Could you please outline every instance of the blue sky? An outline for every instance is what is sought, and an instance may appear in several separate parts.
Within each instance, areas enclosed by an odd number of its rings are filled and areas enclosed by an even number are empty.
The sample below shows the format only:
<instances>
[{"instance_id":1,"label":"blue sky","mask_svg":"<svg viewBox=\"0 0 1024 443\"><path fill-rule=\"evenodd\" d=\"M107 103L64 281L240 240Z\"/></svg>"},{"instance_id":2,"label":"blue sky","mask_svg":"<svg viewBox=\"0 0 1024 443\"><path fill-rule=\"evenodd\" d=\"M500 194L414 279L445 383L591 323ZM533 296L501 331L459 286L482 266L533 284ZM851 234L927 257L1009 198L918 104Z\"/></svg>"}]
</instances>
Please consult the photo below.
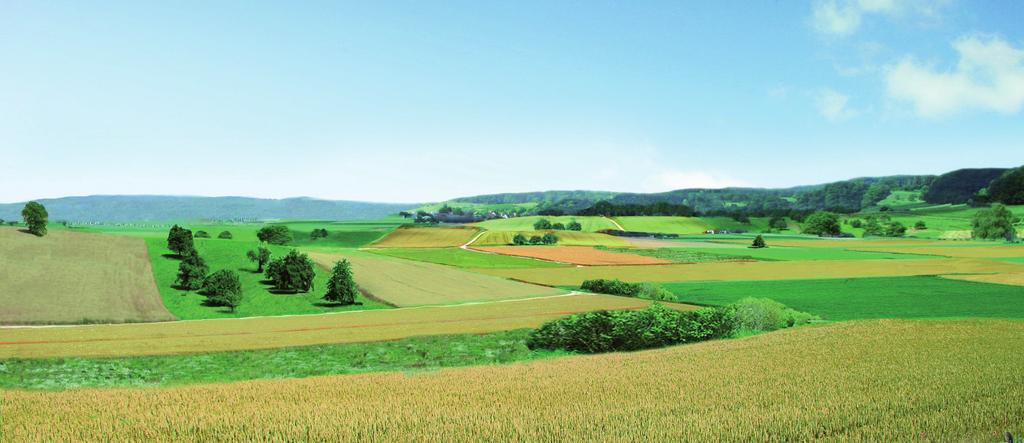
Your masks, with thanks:
<instances>
[{"instance_id":1,"label":"blue sky","mask_svg":"<svg viewBox=\"0 0 1024 443\"><path fill-rule=\"evenodd\" d=\"M488 2L1 2L0 18L0 201L87 194L139 194L297 196L379 201L429 201L482 193L562 189L590 189L651 192L687 187L755 186L774 187L826 182L858 176L942 172L962 167L1015 166L1024 162L1024 1L813 0L728 2Z\"/></svg>"}]
</instances>

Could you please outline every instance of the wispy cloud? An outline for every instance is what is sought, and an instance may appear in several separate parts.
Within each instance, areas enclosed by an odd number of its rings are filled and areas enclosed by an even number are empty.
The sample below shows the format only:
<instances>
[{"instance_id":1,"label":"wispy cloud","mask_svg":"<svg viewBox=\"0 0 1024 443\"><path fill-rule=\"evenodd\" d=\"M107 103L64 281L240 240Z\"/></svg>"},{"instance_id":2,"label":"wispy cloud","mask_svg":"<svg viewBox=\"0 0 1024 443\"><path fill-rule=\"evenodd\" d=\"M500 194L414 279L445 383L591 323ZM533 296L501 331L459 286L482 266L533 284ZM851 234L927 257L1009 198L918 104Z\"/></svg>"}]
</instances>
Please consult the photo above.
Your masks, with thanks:
<instances>
[{"instance_id":1,"label":"wispy cloud","mask_svg":"<svg viewBox=\"0 0 1024 443\"><path fill-rule=\"evenodd\" d=\"M1019 112L1024 104L1024 49L1016 48L1001 38L972 35L957 40L952 44L959 57L957 64L950 69L941 69L931 64L920 63L909 57L886 70L885 77L889 97L911 103L919 115L926 117L940 117L954 114L971 109L1011 114Z\"/></svg>"},{"instance_id":2,"label":"wispy cloud","mask_svg":"<svg viewBox=\"0 0 1024 443\"><path fill-rule=\"evenodd\" d=\"M908 14L934 21L939 16L939 11L947 2L943 0L815 0L813 4L812 24L817 31L826 34L838 36L847 36L857 32L866 17L872 15L895 17Z\"/></svg>"},{"instance_id":3,"label":"wispy cloud","mask_svg":"<svg viewBox=\"0 0 1024 443\"><path fill-rule=\"evenodd\" d=\"M818 93L816 97L817 107L820 114L830 121L839 121L851 118L859 114L859 112L849 107L849 97L832 89L825 89Z\"/></svg>"}]
</instances>

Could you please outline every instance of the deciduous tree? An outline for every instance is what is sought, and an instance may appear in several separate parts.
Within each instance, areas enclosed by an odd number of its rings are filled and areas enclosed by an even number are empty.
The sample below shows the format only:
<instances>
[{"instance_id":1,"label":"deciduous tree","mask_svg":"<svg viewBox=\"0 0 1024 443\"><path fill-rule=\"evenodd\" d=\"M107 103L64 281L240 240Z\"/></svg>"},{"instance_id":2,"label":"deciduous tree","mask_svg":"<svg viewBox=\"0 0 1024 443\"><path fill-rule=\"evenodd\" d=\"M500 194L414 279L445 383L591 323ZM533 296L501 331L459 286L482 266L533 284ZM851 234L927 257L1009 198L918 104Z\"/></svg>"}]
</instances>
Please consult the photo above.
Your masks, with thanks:
<instances>
[{"instance_id":1,"label":"deciduous tree","mask_svg":"<svg viewBox=\"0 0 1024 443\"><path fill-rule=\"evenodd\" d=\"M334 265L330 278L327 284L327 292L323 298L332 302L347 305L353 304L358 293L350 263L343 259Z\"/></svg>"},{"instance_id":2,"label":"deciduous tree","mask_svg":"<svg viewBox=\"0 0 1024 443\"><path fill-rule=\"evenodd\" d=\"M34 201L29 201L24 207L21 214L29 232L40 237L45 236L47 232L48 214L46 208L41 204Z\"/></svg>"}]
</instances>

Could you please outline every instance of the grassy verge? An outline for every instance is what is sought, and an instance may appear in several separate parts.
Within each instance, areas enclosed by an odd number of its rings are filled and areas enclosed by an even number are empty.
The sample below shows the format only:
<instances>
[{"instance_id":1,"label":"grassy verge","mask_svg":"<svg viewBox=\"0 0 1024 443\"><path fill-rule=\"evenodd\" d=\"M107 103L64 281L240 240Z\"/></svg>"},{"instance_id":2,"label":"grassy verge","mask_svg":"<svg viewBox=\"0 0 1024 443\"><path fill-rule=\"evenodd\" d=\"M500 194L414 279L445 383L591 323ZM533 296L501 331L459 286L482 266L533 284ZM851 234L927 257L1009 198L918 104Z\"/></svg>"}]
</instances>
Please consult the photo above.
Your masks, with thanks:
<instances>
[{"instance_id":1,"label":"grassy verge","mask_svg":"<svg viewBox=\"0 0 1024 443\"><path fill-rule=\"evenodd\" d=\"M529 350L525 345L528 328L484 334L470 334L414 337L395 341L323 345L266 350L146 357L17 359L0 360L0 387L57 390L88 387L162 386L260 379L275 379L385 371L418 371L461 366L504 363L565 355L561 352Z\"/></svg>"}]
</instances>

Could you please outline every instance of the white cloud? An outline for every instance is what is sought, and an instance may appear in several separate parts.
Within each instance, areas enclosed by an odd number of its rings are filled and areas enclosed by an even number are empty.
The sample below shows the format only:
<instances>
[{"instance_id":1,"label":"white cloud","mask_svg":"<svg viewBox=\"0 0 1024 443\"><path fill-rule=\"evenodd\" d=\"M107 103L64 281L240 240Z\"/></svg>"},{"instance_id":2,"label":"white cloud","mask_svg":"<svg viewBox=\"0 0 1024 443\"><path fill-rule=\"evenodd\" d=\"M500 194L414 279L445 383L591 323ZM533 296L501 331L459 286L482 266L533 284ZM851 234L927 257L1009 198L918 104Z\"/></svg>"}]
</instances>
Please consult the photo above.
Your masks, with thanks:
<instances>
[{"instance_id":1,"label":"white cloud","mask_svg":"<svg viewBox=\"0 0 1024 443\"><path fill-rule=\"evenodd\" d=\"M1011 114L1019 112L1024 104L1024 49L1017 48L997 37L967 36L957 40L952 44L959 57L958 63L951 69L943 70L931 65L921 64L908 57L887 70L885 76L889 96L912 104L919 115L927 117L941 117L972 109Z\"/></svg>"},{"instance_id":2,"label":"white cloud","mask_svg":"<svg viewBox=\"0 0 1024 443\"><path fill-rule=\"evenodd\" d=\"M916 16L934 18L937 14L937 10L946 2L943 0L816 0L813 5L813 25L815 29L822 33L840 36L845 36L853 34L860 28L865 16L873 14L894 17L911 12Z\"/></svg>"},{"instance_id":3,"label":"white cloud","mask_svg":"<svg viewBox=\"0 0 1024 443\"><path fill-rule=\"evenodd\" d=\"M825 89L818 94L816 98L818 109L822 116L831 121L841 121L855 116L859 113L848 106L849 98L848 96L830 89Z\"/></svg>"},{"instance_id":4,"label":"white cloud","mask_svg":"<svg viewBox=\"0 0 1024 443\"><path fill-rule=\"evenodd\" d=\"M681 171L669 170L654 175L650 177L645 185L648 191L652 192L656 192L690 188L720 188L738 186L745 186L744 182L729 177L701 171Z\"/></svg>"}]
</instances>

